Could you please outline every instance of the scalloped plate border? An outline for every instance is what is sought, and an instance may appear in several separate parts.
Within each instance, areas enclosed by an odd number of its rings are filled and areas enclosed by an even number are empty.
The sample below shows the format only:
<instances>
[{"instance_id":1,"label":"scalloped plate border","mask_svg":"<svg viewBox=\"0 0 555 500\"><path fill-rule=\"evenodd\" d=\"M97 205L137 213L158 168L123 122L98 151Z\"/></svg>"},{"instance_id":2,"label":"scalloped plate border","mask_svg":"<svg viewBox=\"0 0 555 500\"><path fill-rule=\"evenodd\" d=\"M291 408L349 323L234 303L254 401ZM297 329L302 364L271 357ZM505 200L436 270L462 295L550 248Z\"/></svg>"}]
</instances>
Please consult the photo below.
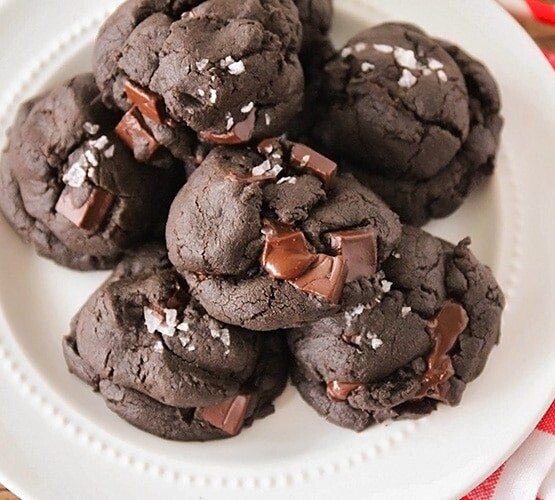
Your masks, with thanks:
<instances>
[{"instance_id":1,"label":"scalloped plate border","mask_svg":"<svg viewBox=\"0 0 555 500\"><path fill-rule=\"evenodd\" d=\"M213 476L187 473L179 468L141 458L112 445L97 436L98 430L90 431L84 428L92 422L80 425L75 418L65 411L40 389L40 385L33 382L36 375L31 367L17 361L20 354L11 353L3 339L4 332L0 332L0 364L3 370L17 386L20 392L54 427L90 450L117 464L166 480L196 486L212 486L226 488L251 489L281 487L314 480L326 475L346 471L380 457L405 440L419 429L427 425L428 419L398 424L395 432L374 446L354 451L348 456L334 461L303 468L294 473L287 472L268 476L257 475L238 477ZM90 19L76 23L47 48L27 70L23 71L6 93L1 101L5 111L0 118L0 135L4 132L12 119L17 106L28 96L42 72L63 63L75 46L91 38L94 32L112 9ZM523 255L522 248L523 217L521 196L518 188L518 175L512 162L507 161L502 184L507 187L510 200L502 199L503 203L510 203L512 210L512 228L504 228L504 236L511 233L511 256L508 260L510 280L504 285L510 299L517 285ZM364 0L351 0L360 6L368 6Z\"/></svg>"}]
</instances>

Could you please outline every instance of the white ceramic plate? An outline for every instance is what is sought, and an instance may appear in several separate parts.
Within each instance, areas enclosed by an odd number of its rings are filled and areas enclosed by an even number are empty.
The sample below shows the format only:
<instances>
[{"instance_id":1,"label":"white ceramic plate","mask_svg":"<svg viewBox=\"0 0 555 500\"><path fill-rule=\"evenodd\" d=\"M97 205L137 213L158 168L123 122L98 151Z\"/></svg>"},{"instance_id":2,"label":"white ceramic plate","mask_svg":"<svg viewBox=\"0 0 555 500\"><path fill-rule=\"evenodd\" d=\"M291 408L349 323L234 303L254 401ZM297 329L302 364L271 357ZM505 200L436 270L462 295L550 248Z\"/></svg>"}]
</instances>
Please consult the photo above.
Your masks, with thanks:
<instances>
[{"instance_id":1,"label":"white ceramic plate","mask_svg":"<svg viewBox=\"0 0 555 500\"><path fill-rule=\"evenodd\" d=\"M100 398L66 371L59 343L74 312L106 275L102 273L81 274L62 269L36 256L0 221L0 481L24 497L45 499L236 498L247 499L316 498L429 499L458 498L494 470L525 438L555 395L555 310L553 302L555 275L550 246L554 243L552 218L555 206L552 136L555 129L555 78L530 38L491 0L419 0L338 0L334 39L341 43L360 29L383 20L394 19L416 22L435 35L451 39L487 62L501 84L506 122L497 174L453 218L432 224L431 231L455 241L472 234L477 255L492 266L508 296L501 346L495 349L484 375L469 387L461 405L456 409L444 408L420 422L401 422L374 428L359 435L327 424L310 409L290 387L277 403L277 412L234 439L218 443L190 444L166 442L136 430L107 410ZM4 135L18 104L41 88L88 68L95 30L114 4L112 0L0 0L0 138Z\"/></svg>"}]
</instances>

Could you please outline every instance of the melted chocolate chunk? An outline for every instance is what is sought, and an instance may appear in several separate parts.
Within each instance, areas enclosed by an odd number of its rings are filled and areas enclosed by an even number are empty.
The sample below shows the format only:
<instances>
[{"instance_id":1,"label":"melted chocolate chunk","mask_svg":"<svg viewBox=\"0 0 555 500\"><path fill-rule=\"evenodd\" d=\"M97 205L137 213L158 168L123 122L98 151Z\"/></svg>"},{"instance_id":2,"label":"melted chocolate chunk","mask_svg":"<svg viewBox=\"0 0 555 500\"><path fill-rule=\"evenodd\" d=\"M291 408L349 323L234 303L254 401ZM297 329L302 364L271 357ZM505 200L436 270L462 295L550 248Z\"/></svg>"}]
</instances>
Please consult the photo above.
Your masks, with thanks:
<instances>
[{"instance_id":1,"label":"melted chocolate chunk","mask_svg":"<svg viewBox=\"0 0 555 500\"><path fill-rule=\"evenodd\" d=\"M86 200L80 205L76 205L77 191L81 191L83 188L74 188L67 186L63 191L55 207L56 211L78 227L87 231L96 232L100 227L106 218L115 200L115 196L101 188L95 186L91 190Z\"/></svg>"},{"instance_id":2,"label":"melted chocolate chunk","mask_svg":"<svg viewBox=\"0 0 555 500\"><path fill-rule=\"evenodd\" d=\"M335 304L339 303L340 298L346 281L347 271L344 256L336 256L334 257L323 254L318 254L317 258L310 268L301 276L291 281L294 286L306 292L315 294L322 297L330 302Z\"/></svg>"},{"instance_id":3,"label":"melted chocolate chunk","mask_svg":"<svg viewBox=\"0 0 555 500\"><path fill-rule=\"evenodd\" d=\"M297 166L308 170L323 181L325 189L329 189L337 173L337 164L331 160L303 144L295 143L291 150L291 163Z\"/></svg>"},{"instance_id":4,"label":"melted chocolate chunk","mask_svg":"<svg viewBox=\"0 0 555 500\"><path fill-rule=\"evenodd\" d=\"M118 135L132 151L144 150L149 158L157 151L160 145L153 136L151 131L144 121L143 117L137 108L134 107L126 113L115 129Z\"/></svg>"},{"instance_id":5,"label":"melted chocolate chunk","mask_svg":"<svg viewBox=\"0 0 555 500\"><path fill-rule=\"evenodd\" d=\"M142 115L147 117L159 124L167 123L167 115L162 98L156 94L143 88L134 82L127 80L124 85L124 89L128 99L134 106L138 108Z\"/></svg>"},{"instance_id":6,"label":"melted chocolate chunk","mask_svg":"<svg viewBox=\"0 0 555 500\"><path fill-rule=\"evenodd\" d=\"M457 340L467 327L469 320L467 312L461 305L453 301L446 301L436 317L428 325L427 330L434 342L434 347L428 358L428 368L422 380L422 385L416 397L421 398L427 397L444 401L448 389L445 384L455 373L449 353L454 346Z\"/></svg>"},{"instance_id":7,"label":"melted chocolate chunk","mask_svg":"<svg viewBox=\"0 0 555 500\"><path fill-rule=\"evenodd\" d=\"M198 413L199 417L218 429L220 429L231 436L237 435L242 428L251 398L251 395L245 394L238 394L227 399L217 405L209 407L199 408Z\"/></svg>"},{"instance_id":8,"label":"melted chocolate chunk","mask_svg":"<svg viewBox=\"0 0 555 500\"><path fill-rule=\"evenodd\" d=\"M326 391L328 396L331 400L338 401L346 401L350 394L355 390L362 386L362 384L352 383L347 383L335 381L332 381L327 383Z\"/></svg>"},{"instance_id":9,"label":"melted chocolate chunk","mask_svg":"<svg viewBox=\"0 0 555 500\"><path fill-rule=\"evenodd\" d=\"M317 258L316 254L310 252L307 241L303 232L295 230L289 227L274 221L268 220L264 220L264 231L266 239L261 261L263 268L273 277L278 279L291 280L299 277L304 274Z\"/></svg>"},{"instance_id":10,"label":"melted chocolate chunk","mask_svg":"<svg viewBox=\"0 0 555 500\"><path fill-rule=\"evenodd\" d=\"M248 142L252 138L254 131L256 119L256 110L252 110L245 121L235 124L234 126L229 132L223 133L219 133L208 131L200 131L199 136L200 140L218 144L231 145L239 144Z\"/></svg>"},{"instance_id":11,"label":"melted chocolate chunk","mask_svg":"<svg viewBox=\"0 0 555 500\"><path fill-rule=\"evenodd\" d=\"M370 229L356 230L334 232L328 234L329 242L331 248L336 255L341 255L345 258L348 271L346 281L350 282L373 276L377 270L377 236L376 232Z\"/></svg>"}]
</instances>

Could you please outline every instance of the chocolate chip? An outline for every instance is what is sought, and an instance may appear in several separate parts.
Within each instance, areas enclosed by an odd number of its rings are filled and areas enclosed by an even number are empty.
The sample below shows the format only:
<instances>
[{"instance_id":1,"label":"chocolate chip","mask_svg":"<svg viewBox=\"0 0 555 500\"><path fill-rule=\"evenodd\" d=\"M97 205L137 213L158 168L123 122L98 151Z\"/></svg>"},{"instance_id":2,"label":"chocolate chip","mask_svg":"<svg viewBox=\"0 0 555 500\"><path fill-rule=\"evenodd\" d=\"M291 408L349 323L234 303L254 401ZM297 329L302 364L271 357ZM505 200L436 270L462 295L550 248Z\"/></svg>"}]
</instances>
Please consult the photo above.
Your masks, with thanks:
<instances>
[{"instance_id":1,"label":"chocolate chip","mask_svg":"<svg viewBox=\"0 0 555 500\"><path fill-rule=\"evenodd\" d=\"M134 82L127 80L124 84L124 89L128 99L134 106L138 108L142 115L147 117L159 124L164 124L167 120L167 113L162 98L156 94L143 88Z\"/></svg>"},{"instance_id":2,"label":"chocolate chip","mask_svg":"<svg viewBox=\"0 0 555 500\"><path fill-rule=\"evenodd\" d=\"M218 144L231 145L245 143L249 141L253 137L256 118L256 110L253 110L244 121L235 124L233 128L229 132L223 133L219 133L208 131L200 131L199 136L200 140Z\"/></svg>"},{"instance_id":3,"label":"chocolate chip","mask_svg":"<svg viewBox=\"0 0 555 500\"><path fill-rule=\"evenodd\" d=\"M318 254L316 260L308 270L301 276L291 281L294 286L308 293L313 293L322 297L330 302L335 304L339 303L346 280L347 271L344 256L330 256L323 254Z\"/></svg>"},{"instance_id":4,"label":"chocolate chip","mask_svg":"<svg viewBox=\"0 0 555 500\"><path fill-rule=\"evenodd\" d=\"M261 261L263 268L273 277L278 279L291 280L299 277L305 273L311 265L317 258L316 254L310 252L306 238L302 231L298 231L277 222L269 220L264 220L264 232L266 239Z\"/></svg>"},{"instance_id":5,"label":"chocolate chip","mask_svg":"<svg viewBox=\"0 0 555 500\"><path fill-rule=\"evenodd\" d=\"M331 248L336 255L342 255L345 259L348 272L346 282L350 282L373 276L377 270L377 235L375 231L371 229L362 229L360 230L355 230L334 232L327 235L329 242Z\"/></svg>"},{"instance_id":6,"label":"chocolate chip","mask_svg":"<svg viewBox=\"0 0 555 500\"><path fill-rule=\"evenodd\" d=\"M151 131L144 121L143 117L137 108L133 107L130 111L127 112L118 124L115 130L118 135L127 146L136 153L136 156L142 156L144 152L146 158L150 158L158 149L161 146L153 136Z\"/></svg>"},{"instance_id":7,"label":"chocolate chip","mask_svg":"<svg viewBox=\"0 0 555 500\"><path fill-rule=\"evenodd\" d=\"M115 196L101 188L95 186L91 189L89 194L83 204L76 203L76 198L80 195L83 188L74 188L67 185L57 202L55 209L57 213L63 216L81 229L88 231L96 232L104 221L110 210L115 200Z\"/></svg>"},{"instance_id":8,"label":"chocolate chip","mask_svg":"<svg viewBox=\"0 0 555 500\"><path fill-rule=\"evenodd\" d=\"M249 404L251 400L251 395L247 394L237 394L216 405L209 407L199 408L198 413L199 417L215 427L222 430L227 434L233 436L239 433L244 423Z\"/></svg>"},{"instance_id":9,"label":"chocolate chip","mask_svg":"<svg viewBox=\"0 0 555 500\"><path fill-rule=\"evenodd\" d=\"M345 401L353 391L357 389L362 386L362 384L354 383L345 383L336 381L332 381L327 383L326 391L328 396L331 400L338 401Z\"/></svg>"},{"instance_id":10,"label":"chocolate chip","mask_svg":"<svg viewBox=\"0 0 555 500\"><path fill-rule=\"evenodd\" d=\"M314 150L302 144L295 143L291 150L291 163L299 167L309 170L323 181L325 189L329 189L336 175L337 169L337 164Z\"/></svg>"},{"instance_id":11,"label":"chocolate chip","mask_svg":"<svg viewBox=\"0 0 555 500\"><path fill-rule=\"evenodd\" d=\"M434 347L428 358L428 368L423 377L421 388L417 394L417 398L427 397L444 401L447 390L443 386L455 373L451 358L448 354L454 346L457 340L467 327L469 320L467 312L461 305L453 301L447 301L433 320L428 323L427 330L434 343Z\"/></svg>"}]
</instances>

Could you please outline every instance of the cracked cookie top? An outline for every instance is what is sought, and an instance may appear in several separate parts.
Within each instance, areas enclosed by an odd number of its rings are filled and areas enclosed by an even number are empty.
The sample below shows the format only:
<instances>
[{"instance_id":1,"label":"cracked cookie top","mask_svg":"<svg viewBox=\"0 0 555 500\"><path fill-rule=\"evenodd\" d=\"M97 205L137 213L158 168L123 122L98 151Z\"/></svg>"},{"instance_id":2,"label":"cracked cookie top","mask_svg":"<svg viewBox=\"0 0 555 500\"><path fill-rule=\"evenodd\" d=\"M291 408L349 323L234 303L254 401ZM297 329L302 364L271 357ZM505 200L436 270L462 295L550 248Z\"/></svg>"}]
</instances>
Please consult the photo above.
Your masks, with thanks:
<instances>
[{"instance_id":1,"label":"cracked cookie top","mask_svg":"<svg viewBox=\"0 0 555 500\"><path fill-rule=\"evenodd\" d=\"M252 137L259 138L282 133L291 118L301 109L304 80L298 57L301 44L301 26L297 10L291 0L209 0L205 1L149 0L128 0L109 18L101 29L95 47L93 68L104 102L109 106L129 111L134 105L142 115L168 125L190 127L202 141L226 144L248 142ZM139 108L128 85L138 87L156 101L156 110Z\"/></svg>"},{"instance_id":2,"label":"cracked cookie top","mask_svg":"<svg viewBox=\"0 0 555 500\"><path fill-rule=\"evenodd\" d=\"M187 286L168 261L163 245L150 245L136 251L125 258L116 268L109 280L95 292L73 320L70 334L64 341L64 351L70 370L98 390L117 413L134 422L127 404L131 400L148 411L149 407L163 405L190 411L191 437L202 438L203 421L206 438L212 437L215 429L221 431L221 437L236 434L246 421L271 408L271 400L282 390L287 374L284 344L271 334L263 337L237 327L225 325L208 316L203 308L189 295ZM230 426L217 421L217 413L230 399L243 408L241 420ZM121 400L114 396L120 392Z\"/></svg>"},{"instance_id":3,"label":"cracked cookie top","mask_svg":"<svg viewBox=\"0 0 555 500\"><path fill-rule=\"evenodd\" d=\"M467 137L469 130L469 104L466 83L458 65L444 48L418 28L405 24L388 23L363 31L351 39L326 66L322 115L313 132L325 148L361 164L366 168L376 169L389 175L423 179L431 177L451 161Z\"/></svg>"},{"instance_id":4,"label":"cracked cookie top","mask_svg":"<svg viewBox=\"0 0 555 500\"><path fill-rule=\"evenodd\" d=\"M184 168L170 157L166 157L165 168L156 168L137 162L115 132L119 116L102 105L92 74L84 74L67 81L48 92L22 105L9 134L9 144L3 158L0 173L0 205L8 221L25 240L33 243L39 253L63 265L79 269L93 269L111 267L124 250L137 243L160 235L165 224L168 209L173 197L185 180Z\"/></svg>"},{"instance_id":5,"label":"cracked cookie top","mask_svg":"<svg viewBox=\"0 0 555 500\"><path fill-rule=\"evenodd\" d=\"M380 265L392 251L400 235L400 225L397 218L373 193L347 174L336 174L336 164L308 147L281 139L268 139L259 144L258 151L246 149L214 148L173 202L166 231L169 255L177 270L187 277L194 293L211 314L226 321L256 329L283 328L321 317L344 301L351 291L361 297L371 292ZM229 310L234 306L223 296L226 292L236 297L235 312ZM230 286L236 290L224 292Z\"/></svg>"},{"instance_id":6,"label":"cracked cookie top","mask_svg":"<svg viewBox=\"0 0 555 500\"><path fill-rule=\"evenodd\" d=\"M468 248L469 240L464 240L456 246L442 241L421 230L405 226L399 247L384 264L383 296L348 310L343 314L324 319L311 325L288 332L288 341L296 361L294 380L309 403L337 424L360 430L374 422L405 415L415 415L430 412L438 401L453 405L459 402L466 384L480 375L491 350L499 338L501 314L504 306L504 297L489 268L479 263Z\"/></svg>"}]
</instances>

